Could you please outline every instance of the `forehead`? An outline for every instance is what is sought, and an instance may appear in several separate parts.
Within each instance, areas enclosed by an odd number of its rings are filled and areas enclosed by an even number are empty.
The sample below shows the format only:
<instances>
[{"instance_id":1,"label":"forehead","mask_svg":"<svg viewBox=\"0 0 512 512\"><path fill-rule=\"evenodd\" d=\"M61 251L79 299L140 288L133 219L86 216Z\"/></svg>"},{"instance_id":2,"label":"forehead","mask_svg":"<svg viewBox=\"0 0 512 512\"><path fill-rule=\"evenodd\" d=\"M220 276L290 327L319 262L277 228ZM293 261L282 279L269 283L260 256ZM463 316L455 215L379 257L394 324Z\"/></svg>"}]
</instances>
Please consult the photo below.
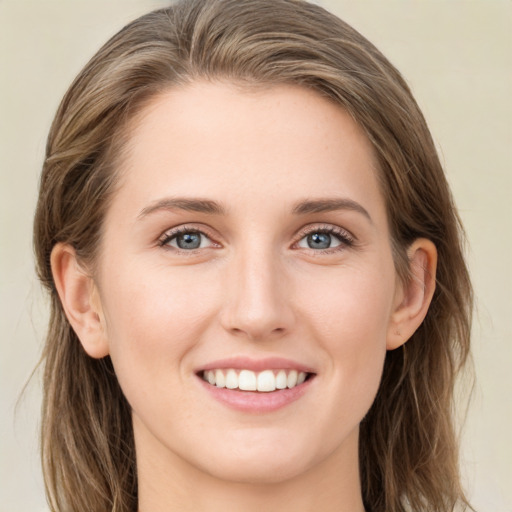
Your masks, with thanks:
<instances>
[{"instance_id":1,"label":"forehead","mask_svg":"<svg viewBox=\"0 0 512 512\"><path fill-rule=\"evenodd\" d=\"M245 89L228 83L197 82L186 86L171 89L153 98L131 123L126 152L121 166L123 178L120 191L126 201L136 201L142 207L159 196L192 195L230 201L233 206L247 206L247 197L259 196L262 203L291 203L306 197L327 197L339 194L371 205L372 210L384 208L376 177L376 164L372 147L362 130L346 111L318 93L302 87L289 85Z\"/></svg>"}]
</instances>

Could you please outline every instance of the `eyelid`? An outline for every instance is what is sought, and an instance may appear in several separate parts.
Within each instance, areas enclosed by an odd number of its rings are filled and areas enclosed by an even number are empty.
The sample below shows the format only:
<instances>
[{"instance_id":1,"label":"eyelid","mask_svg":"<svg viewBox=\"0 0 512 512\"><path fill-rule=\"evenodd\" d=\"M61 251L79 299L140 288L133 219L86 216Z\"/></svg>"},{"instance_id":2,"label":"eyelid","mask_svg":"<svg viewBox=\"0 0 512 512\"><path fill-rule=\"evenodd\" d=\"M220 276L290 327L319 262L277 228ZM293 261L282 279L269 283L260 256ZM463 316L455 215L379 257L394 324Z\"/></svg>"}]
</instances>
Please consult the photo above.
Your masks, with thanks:
<instances>
[{"instance_id":1,"label":"eyelid","mask_svg":"<svg viewBox=\"0 0 512 512\"><path fill-rule=\"evenodd\" d=\"M302 228L298 231L294 241L291 247L295 248L300 240L312 233L319 232L327 233L336 236L340 240L341 245L333 248L321 249L314 249L315 253L332 252L345 249L354 245L357 241L356 237L349 231L339 226L331 224L321 223L319 224L310 224ZM184 224L166 230L158 237L157 242L159 246L177 252L181 252L190 254L205 248L192 249L184 250L167 245L170 240L183 233L198 233L209 239L213 247L223 247L216 239L218 238L206 225Z\"/></svg>"},{"instance_id":2,"label":"eyelid","mask_svg":"<svg viewBox=\"0 0 512 512\"><path fill-rule=\"evenodd\" d=\"M202 225L201 226L184 224L166 230L158 237L157 242L160 247L166 248L178 252L191 253L206 248L190 249L185 250L178 248L169 246L168 243L179 235L186 233L197 233L206 237L211 243L213 247L221 247L220 243L216 241L215 237L212 233L206 226Z\"/></svg>"},{"instance_id":3,"label":"eyelid","mask_svg":"<svg viewBox=\"0 0 512 512\"><path fill-rule=\"evenodd\" d=\"M321 223L323 224L311 224L302 228L297 234L295 242L292 244L295 246L305 237L312 233L327 233L338 237L341 243L341 245L337 247L324 249L314 249L314 252L318 253L327 252L333 252L337 250L342 250L352 246L356 243L357 239L351 232L337 225Z\"/></svg>"}]
</instances>

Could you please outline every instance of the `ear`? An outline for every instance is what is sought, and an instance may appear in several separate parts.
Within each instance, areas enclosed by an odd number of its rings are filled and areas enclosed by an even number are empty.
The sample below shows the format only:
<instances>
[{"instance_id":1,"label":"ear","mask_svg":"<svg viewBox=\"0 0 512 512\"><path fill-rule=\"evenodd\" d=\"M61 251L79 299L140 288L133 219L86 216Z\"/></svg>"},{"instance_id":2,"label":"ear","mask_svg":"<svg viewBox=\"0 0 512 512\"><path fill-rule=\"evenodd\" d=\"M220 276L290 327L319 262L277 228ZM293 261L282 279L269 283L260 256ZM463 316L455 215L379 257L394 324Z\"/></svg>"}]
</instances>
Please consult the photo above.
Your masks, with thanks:
<instances>
[{"instance_id":1,"label":"ear","mask_svg":"<svg viewBox=\"0 0 512 512\"><path fill-rule=\"evenodd\" d=\"M435 289L437 257L437 251L435 245L429 239L419 238L412 243L407 252L409 264L409 278L407 283L398 286L394 307L388 330L387 345L387 350L393 350L403 345L414 333L424 320L431 302Z\"/></svg>"},{"instance_id":2,"label":"ear","mask_svg":"<svg viewBox=\"0 0 512 512\"><path fill-rule=\"evenodd\" d=\"M79 264L74 248L67 244L58 243L53 249L51 255L51 265L54 281L66 316L87 354L94 358L101 358L109 354L109 349L105 329L105 324L98 291L93 279Z\"/></svg>"}]
</instances>

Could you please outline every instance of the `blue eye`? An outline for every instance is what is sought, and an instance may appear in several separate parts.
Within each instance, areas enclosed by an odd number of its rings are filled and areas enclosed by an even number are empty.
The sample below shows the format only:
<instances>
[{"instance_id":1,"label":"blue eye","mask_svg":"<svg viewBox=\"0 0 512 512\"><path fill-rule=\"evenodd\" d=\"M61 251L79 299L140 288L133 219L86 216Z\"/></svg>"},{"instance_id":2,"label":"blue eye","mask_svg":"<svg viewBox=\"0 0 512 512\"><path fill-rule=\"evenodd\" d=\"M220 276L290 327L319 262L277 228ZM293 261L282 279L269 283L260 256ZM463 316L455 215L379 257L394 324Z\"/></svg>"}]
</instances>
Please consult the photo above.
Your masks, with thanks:
<instances>
[{"instance_id":1,"label":"blue eye","mask_svg":"<svg viewBox=\"0 0 512 512\"><path fill-rule=\"evenodd\" d=\"M341 245L340 240L334 237L329 233L321 232L315 232L309 234L303 238L299 241L298 246L303 248L318 249L327 249Z\"/></svg>"},{"instance_id":2,"label":"blue eye","mask_svg":"<svg viewBox=\"0 0 512 512\"><path fill-rule=\"evenodd\" d=\"M336 229L332 227L314 230L313 230L303 236L299 241L297 247L316 250L327 250L343 246L347 247L353 245L353 240L347 232L339 230L340 232Z\"/></svg>"},{"instance_id":3,"label":"blue eye","mask_svg":"<svg viewBox=\"0 0 512 512\"><path fill-rule=\"evenodd\" d=\"M193 250L211 246L212 242L205 234L198 231L188 230L184 230L179 232L169 233L161 242L161 246L168 246L183 250Z\"/></svg>"},{"instance_id":4,"label":"blue eye","mask_svg":"<svg viewBox=\"0 0 512 512\"><path fill-rule=\"evenodd\" d=\"M201 245L201 235L198 233L186 233L184 234L180 234L175 237L176 245L181 249L198 249Z\"/></svg>"},{"instance_id":5,"label":"blue eye","mask_svg":"<svg viewBox=\"0 0 512 512\"><path fill-rule=\"evenodd\" d=\"M330 248L332 243L332 235L325 233L314 233L306 237L308 246L314 249L323 249ZM339 246L339 240L338 243Z\"/></svg>"}]
</instances>

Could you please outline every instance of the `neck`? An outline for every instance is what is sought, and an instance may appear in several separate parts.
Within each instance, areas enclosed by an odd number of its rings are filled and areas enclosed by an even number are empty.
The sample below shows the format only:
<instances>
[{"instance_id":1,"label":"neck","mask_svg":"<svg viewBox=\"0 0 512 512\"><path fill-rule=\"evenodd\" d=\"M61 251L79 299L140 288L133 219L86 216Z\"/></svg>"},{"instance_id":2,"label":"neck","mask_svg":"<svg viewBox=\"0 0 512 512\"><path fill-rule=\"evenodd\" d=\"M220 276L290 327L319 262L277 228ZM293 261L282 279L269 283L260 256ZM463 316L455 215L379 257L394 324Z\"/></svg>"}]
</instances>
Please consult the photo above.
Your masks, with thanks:
<instances>
[{"instance_id":1,"label":"neck","mask_svg":"<svg viewBox=\"0 0 512 512\"><path fill-rule=\"evenodd\" d=\"M292 510L296 512L309 512L321 510L325 512L364 512L361 493L358 464L358 434L356 430L339 453L334 453L305 472L282 481L277 480L270 483L238 482L224 480L202 471L181 458L168 453L164 454L161 445L158 454L147 449L148 443L144 443L145 450L137 450L137 460L139 491L139 512L223 512L227 510L244 510L244 512L259 512L263 510Z\"/></svg>"}]
</instances>

